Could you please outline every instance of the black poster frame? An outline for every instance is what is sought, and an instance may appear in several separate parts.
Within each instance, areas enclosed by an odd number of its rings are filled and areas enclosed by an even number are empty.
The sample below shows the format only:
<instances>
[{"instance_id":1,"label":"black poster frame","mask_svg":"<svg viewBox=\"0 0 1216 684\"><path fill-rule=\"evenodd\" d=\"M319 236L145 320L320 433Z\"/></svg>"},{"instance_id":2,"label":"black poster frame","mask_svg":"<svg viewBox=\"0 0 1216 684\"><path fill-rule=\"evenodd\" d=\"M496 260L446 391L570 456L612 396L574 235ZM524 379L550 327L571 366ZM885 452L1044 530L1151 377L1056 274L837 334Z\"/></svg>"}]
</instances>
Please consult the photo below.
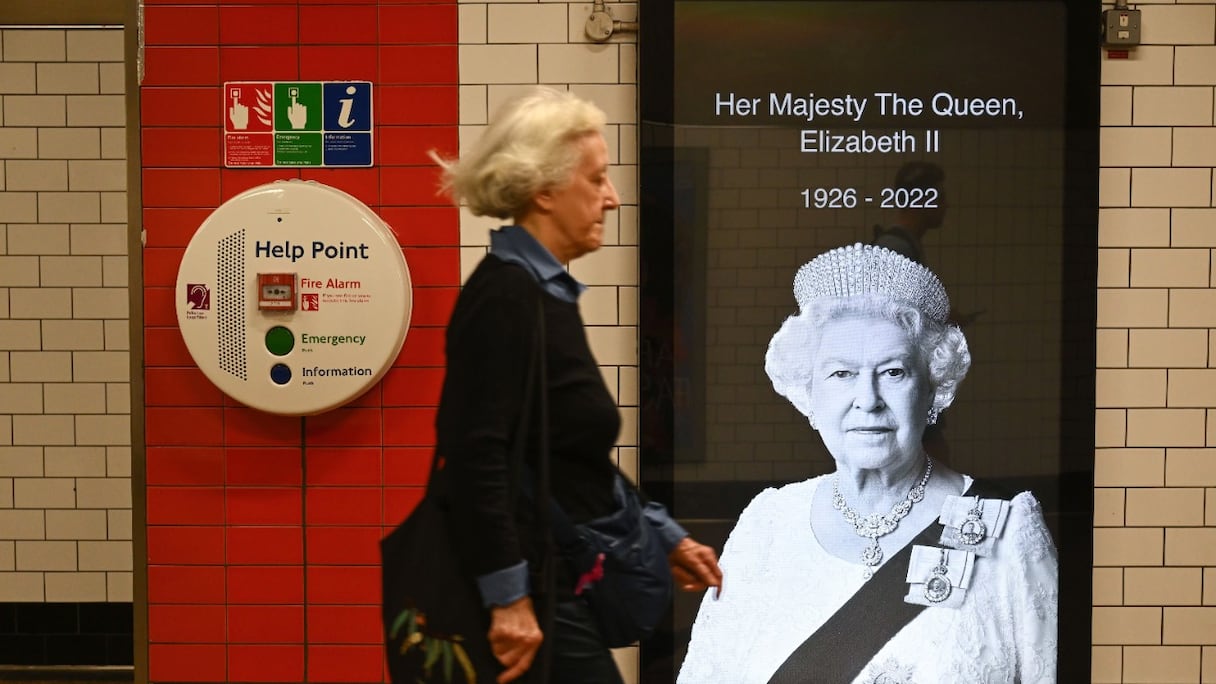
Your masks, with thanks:
<instances>
[{"instance_id":1,"label":"black poster frame","mask_svg":"<svg viewBox=\"0 0 1216 684\"><path fill-rule=\"evenodd\" d=\"M653 497L671 505L674 515L696 535L703 534L712 542L721 542L723 511L740 511L759 488L785 482L757 482L742 489L719 482L682 482L677 476L672 435L681 433L688 449L704 449L702 433L670 408L673 390L693 404L704 400L705 376L675 379L669 357L678 326L696 329L698 312L686 310L686 293L705 286L704 265L686 257L700 249L696 244L675 244L671 227L681 220L681 213L701 211L694 188L705 181L705 164L674 151L673 131L676 114L675 1L649 0L639 4L639 109L640 373L640 456L643 488ZM1028 4L1051 4L1063 9L1066 63L1064 67L1062 224L1068 228L1061 237L1059 309L1059 473L1054 486L1059 495L1044 503L1044 510L1056 517L1053 531L1060 559L1058 678L1060 682L1089 681L1091 661L1093 478L1096 340L1098 131L1100 50L1098 28L1100 5L1076 0L1024 0ZM677 595L668 623L642 647L641 682L657 684L674 683L699 597ZM1014 39L992 26L991 45L994 50L1035 51L1034 38ZM976 5L986 0L936 0ZM702 359L685 359L693 368L703 368ZM824 0L777 0L811 5Z\"/></svg>"}]
</instances>

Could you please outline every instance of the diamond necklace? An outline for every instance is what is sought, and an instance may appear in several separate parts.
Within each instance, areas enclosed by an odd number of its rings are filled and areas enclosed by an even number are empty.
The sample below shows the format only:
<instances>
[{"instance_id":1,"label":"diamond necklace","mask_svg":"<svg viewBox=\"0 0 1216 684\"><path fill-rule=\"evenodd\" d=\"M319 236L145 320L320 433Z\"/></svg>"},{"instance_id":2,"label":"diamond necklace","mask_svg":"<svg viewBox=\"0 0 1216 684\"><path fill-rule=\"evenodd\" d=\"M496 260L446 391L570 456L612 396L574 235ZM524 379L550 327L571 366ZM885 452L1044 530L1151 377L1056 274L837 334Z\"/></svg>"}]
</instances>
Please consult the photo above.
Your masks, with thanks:
<instances>
[{"instance_id":1,"label":"diamond necklace","mask_svg":"<svg viewBox=\"0 0 1216 684\"><path fill-rule=\"evenodd\" d=\"M872 541L863 551L860 557L865 567L864 577L868 580L883 560L883 552L878 542L879 538L893 532L903 518L907 516L914 504L923 500L927 483L932 472L932 461L927 456L924 475L916 485L912 487L904 499L897 503L888 514L882 515L875 513L864 517L849 507L839 489L839 472L833 477L833 507L841 512L846 521L852 524L857 535Z\"/></svg>"}]
</instances>

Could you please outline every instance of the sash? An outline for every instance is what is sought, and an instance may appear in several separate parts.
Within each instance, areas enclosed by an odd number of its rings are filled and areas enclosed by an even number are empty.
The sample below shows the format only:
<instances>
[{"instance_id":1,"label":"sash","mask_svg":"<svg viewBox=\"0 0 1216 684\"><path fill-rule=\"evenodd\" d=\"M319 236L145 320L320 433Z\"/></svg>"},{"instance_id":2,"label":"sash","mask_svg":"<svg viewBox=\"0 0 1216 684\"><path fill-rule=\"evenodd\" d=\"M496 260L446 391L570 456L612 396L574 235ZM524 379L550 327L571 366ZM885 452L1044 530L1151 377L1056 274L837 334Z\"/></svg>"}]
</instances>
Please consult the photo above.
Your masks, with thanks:
<instances>
[{"instance_id":1,"label":"sash","mask_svg":"<svg viewBox=\"0 0 1216 684\"><path fill-rule=\"evenodd\" d=\"M877 570L851 598L785 660L769 680L768 684L850 684L888 641L927 606L905 603L903 599L907 591L906 572L914 545L936 546L944 529L935 516L932 522ZM963 496L1003 497L1006 493L991 485L974 480Z\"/></svg>"}]
</instances>

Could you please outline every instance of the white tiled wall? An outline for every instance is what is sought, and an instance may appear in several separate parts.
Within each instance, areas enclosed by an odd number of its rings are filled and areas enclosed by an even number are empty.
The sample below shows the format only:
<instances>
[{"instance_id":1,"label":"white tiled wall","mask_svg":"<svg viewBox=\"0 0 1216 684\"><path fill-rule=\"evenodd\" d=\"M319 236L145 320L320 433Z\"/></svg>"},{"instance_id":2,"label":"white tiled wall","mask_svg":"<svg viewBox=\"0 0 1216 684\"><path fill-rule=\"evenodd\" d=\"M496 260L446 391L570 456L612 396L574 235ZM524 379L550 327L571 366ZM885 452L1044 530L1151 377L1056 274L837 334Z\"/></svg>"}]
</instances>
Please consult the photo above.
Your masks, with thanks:
<instances>
[{"instance_id":1,"label":"white tiled wall","mask_svg":"<svg viewBox=\"0 0 1216 684\"><path fill-rule=\"evenodd\" d=\"M122 29L0 29L0 602L130 601L132 592L130 390L127 274L125 117Z\"/></svg>"},{"instance_id":2,"label":"white tiled wall","mask_svg":"<svg viewBox=\"0 0 1216 684\"><path fill-rule=\"evenodd\" d=\"M543 2L460 2L460 115L462 148L476 138L494 108L525 87L539 84L570 90L597 103L608 115L607 141L613 163L609 172L623 202L605 227L605 247L572 263L571 273L591 287L580 302L592 351L600 362L605 379L621 407L623 424L617 452L623 469L632 475L637 469L637 272L636 34L617 33L605 44L592 43L584 36L584 25L593 8L591 3ZM466 276L485 253L489 230L500 222L476 217L464 210L461 217L462 271ZM623 648L616 653L627 682L637 681L636 650ZM608 3L608 9L617 20L630 21L637 19L636 3Z\"/></svg>"},{"instance_id":3,"label":"white tiled wall","mask_svg":"<svg viewBox=\"0 0 1216 684\"><path fill-rule=\"evenodd\" d=\"M1125 59L1103 58L1099 237L1098 346L1095 482L1093 682L1216 682L1216 498L1216 394L1214 386L1216 298L1212 251L1216 244L1216 215L1212 166L1216 164L1216 121L1213 108L1216 79L1216 3L1143 4L1144 44Z\"/></svg>"},{"instance_id":4,"label":"white tiled wall","mask_svg":"<svg viewBox=\"0 0 1216 684\"><path fill-rule=\"evenodd\" d=\"M477 137L491 110L522 89L537 84L569 89L597 103L608 115L607 137L613 162L610 172L623 204L606 225L605 248L570 265L572 274L593 288L582 300L584 316L590 326L589 335L595 356L608 368L637 367L636 320L637 275L636 66L635 34L619 33L602 45L587 40L583 27L592 7L590 3L540 2L468 3L460 3L461 148ZM461 213L462 271L467 275L483 255L489 232L499 222ZM610 3L607 8L618 20L636 19L636 4ZM636 406L636 396L619 398L627 406ZM637 441L623 436L621 446L633 447Z\"/></svg>"}]
</instances>

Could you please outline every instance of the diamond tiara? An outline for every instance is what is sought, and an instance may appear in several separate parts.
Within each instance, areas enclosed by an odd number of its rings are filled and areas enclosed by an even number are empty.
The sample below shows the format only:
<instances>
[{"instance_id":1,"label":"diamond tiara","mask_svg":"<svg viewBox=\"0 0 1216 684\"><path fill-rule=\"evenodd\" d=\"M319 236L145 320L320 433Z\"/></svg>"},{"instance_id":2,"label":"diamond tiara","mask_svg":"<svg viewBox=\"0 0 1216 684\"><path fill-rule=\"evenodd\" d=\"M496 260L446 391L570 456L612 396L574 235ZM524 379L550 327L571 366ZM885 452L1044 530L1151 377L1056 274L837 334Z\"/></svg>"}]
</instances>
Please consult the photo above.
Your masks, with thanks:
<instances>
[{"instance_id":1,"label":"diamond tiara","mask_svg":"<svg viewBox=\"0 0 1216 684\"><path fill-rule=\"evenodd\" d=\"M929 269L889 249L867 244L857 243L853 245L833 249L817 256L799 269L794 279L793 292L801 310L806 311L813 300L829 297L850 297L862 295L877 295L912 305L939 323L946 322L950 309L949 298L942 283Z\"/></svg>"}]
</instances>

